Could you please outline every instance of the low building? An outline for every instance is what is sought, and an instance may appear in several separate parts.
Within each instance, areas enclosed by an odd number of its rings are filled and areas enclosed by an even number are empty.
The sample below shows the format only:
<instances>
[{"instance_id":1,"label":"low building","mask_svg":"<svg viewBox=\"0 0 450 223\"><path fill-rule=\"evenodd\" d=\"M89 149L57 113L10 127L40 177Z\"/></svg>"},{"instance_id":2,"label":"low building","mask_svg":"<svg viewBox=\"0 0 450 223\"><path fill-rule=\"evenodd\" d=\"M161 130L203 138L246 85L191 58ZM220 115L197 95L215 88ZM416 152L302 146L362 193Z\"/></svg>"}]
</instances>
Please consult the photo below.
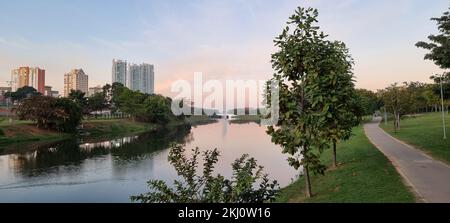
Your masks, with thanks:
<instances>
[{"instance_id":1,"label":"low building","mask_svg":"<svg viewBox=\"0 0 450 223\"><path fill-rule=\"evenodd\" d=\"M88 95L87 96L89 97L97 93L99 93L103 91L103 88L101 86L97 86L95 87L90 87L88 91Z\"/></svg>"}]
</instances>

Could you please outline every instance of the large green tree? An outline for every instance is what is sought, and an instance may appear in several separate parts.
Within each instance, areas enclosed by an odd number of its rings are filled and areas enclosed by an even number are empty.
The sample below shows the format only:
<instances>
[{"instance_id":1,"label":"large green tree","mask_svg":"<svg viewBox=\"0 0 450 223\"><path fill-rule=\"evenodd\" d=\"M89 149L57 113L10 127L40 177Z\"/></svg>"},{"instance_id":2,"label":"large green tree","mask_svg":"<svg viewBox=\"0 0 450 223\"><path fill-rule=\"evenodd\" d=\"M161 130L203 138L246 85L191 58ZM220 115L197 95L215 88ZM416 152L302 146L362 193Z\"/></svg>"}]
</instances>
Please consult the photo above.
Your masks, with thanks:
<instances>
[{"instance_id":1,"label":"large green tree","mask_svg":"<svg viewBox=\"0 0 450 223\"><path fill-rule=\"evenodd\" d=\"M302 166L304 174L306 188L305 193L308 197L312 196L310 177L310 171L317 174L323 174L326 168L320 161L320 154L322 150L329 147L330 137L329 126L335 121L337 114L333 110L341 110L339 100L351 97L353 85L351 83L351 61L348 56L346 46L341 42L327 40L327 36L320 31L317 24L318 10L310 8L306 9L299 7L289 19L288 26L283 30L282 34L275 39L275 45L280 49L272 55L272 65L276 72L271 79L279 82L279 118L276 126L269 126L267 131L272 137L272 141L282 147L283 152L292 155L288 160L290 165L297 169ZM332 88L340 85L336 91ZM271 94L270 87L266 93Z\"/></svg>"},{"instance_id":2,"label":"large green tree","mask_svg":"<svg viewBox=\"0 0 450 223\"><path fill-rule=\"evenodd\" d=\"M431 18L431 20L436 21L439 30L439 34L427 36L430 42L419 41L421 42L416 43L416 47L423 48L430 51L425 56L425 60L431 60L442 69L450 69L450 11L445 11L441 17Z\"/></svg>"},{"instance_id":3,"label":"large green tree","mask_svg":"<svg viewBox=\"0 0 450 223\"><path fill-rule=\"evenodd\" d=\"M450 11L445 11L441 17L430 18L437 23L437 27L439 31L439 34L428 36L429 42L419 41L416 45L417 47L425 49L429 51L425 56L424 59L433 61L436 65L445 70L450 68ZM444 100L449 100L450 96L450 72L445 72L441 75L436 75L429 77L435 81L434 89L434 93L440 97L440 88L441 76L444 90Z\"/></svg>"},{"instance_id":4,"label":"large green tree","mask_svg":"<svg viewBox=\"0 0 450 223\"><path fill-rule=\"evenodd\" d=\"M22 120L30 120L36 122L37 127L40 128L51 129L64 132L75 132L77 127L80 123L82 118L82 111L78 104L67 98L58 98L58 99L51 97L38 95L23 100L15 109L17 116Z\"/></svg>"}]
</instances>

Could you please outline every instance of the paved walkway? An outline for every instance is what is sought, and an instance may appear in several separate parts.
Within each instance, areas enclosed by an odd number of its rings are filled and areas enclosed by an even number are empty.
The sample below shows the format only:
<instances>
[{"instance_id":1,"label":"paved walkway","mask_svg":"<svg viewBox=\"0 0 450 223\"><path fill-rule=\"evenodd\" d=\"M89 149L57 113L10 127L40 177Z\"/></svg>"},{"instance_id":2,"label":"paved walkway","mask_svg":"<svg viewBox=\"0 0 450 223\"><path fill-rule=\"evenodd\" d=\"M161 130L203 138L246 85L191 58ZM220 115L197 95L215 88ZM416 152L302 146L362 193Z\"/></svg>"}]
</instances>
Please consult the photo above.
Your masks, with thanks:
<instances>
[{"instance_id":1,"label":"paved walkway","mask_svg":"<svg viewBox=\"0 0 450 223\"><path fill-rule=\"evenodd\" d=\"M376 118L373 122L365 124L364 127L365 132L370 141L382 152L387 156L409 185L414 189L417 194L424 202L437 203L450 203L450 166L440 161L435 160L423 152L408 145L394 138L385 132L378 126L382 118Z\"/></svg>"}]
</instances>

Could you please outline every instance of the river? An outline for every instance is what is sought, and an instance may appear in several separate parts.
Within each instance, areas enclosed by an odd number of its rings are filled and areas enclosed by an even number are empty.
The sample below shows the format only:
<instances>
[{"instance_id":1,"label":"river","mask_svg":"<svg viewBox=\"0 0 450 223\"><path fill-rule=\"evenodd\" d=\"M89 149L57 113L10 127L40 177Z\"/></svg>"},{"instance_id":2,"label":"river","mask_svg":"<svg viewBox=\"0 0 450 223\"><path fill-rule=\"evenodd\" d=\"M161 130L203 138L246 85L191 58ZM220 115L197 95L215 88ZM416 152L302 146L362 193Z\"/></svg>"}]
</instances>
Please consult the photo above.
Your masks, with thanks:
<instances>
[{"instance_id":1,"label":"river","mask_svg":"<svg viewBox=\"0 0 450 223\"><path fill-rule=\"evenodd\" d=\"M169 144L173 142L185 144L187 151L196 147L202 150L218 148L221 154L216 168L217 172L228 177L231 173L231 163L237 158L246 153L256 158L259 164L264 166L264 172L269 173L269 178L277 180L281 186L286 186L296 178L297 172L287 164L287 156L282 154L280 147L272 144L270 138L265 132L266 128L255 123L233 124L224 119L219 122L190 128L180 128L175 130L93 141L74 139L38 148L21 148L16 152L0 155L0 202L76 202L102 202L130 202L130 196L140 194L148 191L146 183L149 179L160 179L169 183L178 178L174 169L167 160Z\"/></svg>"}]
</instances>

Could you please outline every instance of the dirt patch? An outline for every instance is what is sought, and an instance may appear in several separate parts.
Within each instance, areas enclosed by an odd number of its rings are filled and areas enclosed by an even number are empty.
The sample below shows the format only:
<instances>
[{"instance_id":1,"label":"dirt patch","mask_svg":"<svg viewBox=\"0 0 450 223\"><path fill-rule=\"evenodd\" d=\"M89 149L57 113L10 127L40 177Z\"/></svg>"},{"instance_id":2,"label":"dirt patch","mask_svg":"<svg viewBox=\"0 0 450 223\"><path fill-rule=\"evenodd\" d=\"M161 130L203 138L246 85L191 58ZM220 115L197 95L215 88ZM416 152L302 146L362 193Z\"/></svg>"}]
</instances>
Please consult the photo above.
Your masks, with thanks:
<instances>
[{"instance_id":1,"label":"dirt patch","mask_svg":"<svg viewBox=\"0 0 450 223\"><path fill-rule=\"evenodd\" d=\"M36 126L32 125L13 125L11 126L3 127L4 136L8 137L27 136L52 135L57 135L58 133L54 131L37 128Z\"/></svg>"}]
</instances>

